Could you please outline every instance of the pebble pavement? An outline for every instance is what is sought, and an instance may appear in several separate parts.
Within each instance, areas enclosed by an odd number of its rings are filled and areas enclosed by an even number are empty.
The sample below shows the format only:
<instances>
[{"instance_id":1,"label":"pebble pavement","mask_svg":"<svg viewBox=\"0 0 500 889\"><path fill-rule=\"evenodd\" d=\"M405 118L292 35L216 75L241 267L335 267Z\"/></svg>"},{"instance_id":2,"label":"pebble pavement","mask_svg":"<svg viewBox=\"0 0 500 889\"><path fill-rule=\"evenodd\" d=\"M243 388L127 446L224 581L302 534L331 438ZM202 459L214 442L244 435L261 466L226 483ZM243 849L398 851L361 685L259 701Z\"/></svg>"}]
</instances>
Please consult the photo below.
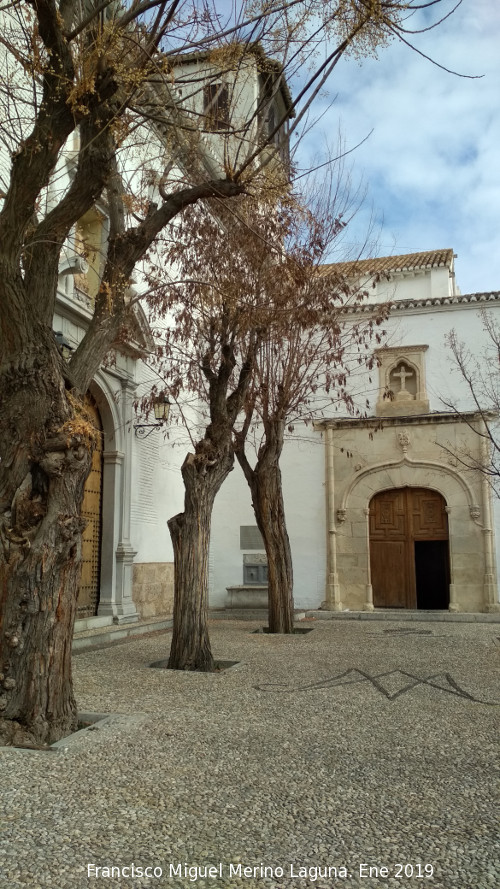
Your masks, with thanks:
<instances>
[{"instance_id":1,"label":"pebble pavement","mask_svg":"<svg viewBox=\"0 0 500 889\"><path fill-rule=\"evenodd\" d=\"M74 656L75 687L80 710L124 715L82 732L63 752L0 749L0 889L114 889L241 888L252 889L410 889L427 885L440 889L495 889L500 885L498 767L500 647L499 624L305 621L313 632L286 638L252 633L258 622L211 621L212 648L216 658L239 661L236 667L211 675L151 669L149 665L168 656L169 632Z\"/></svg>"}]
</instances>

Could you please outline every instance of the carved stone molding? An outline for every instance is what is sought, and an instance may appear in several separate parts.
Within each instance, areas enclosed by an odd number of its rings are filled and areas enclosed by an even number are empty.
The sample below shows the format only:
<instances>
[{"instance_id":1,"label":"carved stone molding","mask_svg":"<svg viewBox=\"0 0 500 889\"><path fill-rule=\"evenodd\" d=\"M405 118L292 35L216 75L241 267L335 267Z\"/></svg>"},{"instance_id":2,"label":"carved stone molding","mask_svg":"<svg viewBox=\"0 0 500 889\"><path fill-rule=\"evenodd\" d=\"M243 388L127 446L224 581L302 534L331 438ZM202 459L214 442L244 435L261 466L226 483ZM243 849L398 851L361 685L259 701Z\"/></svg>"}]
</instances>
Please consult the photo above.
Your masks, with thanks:
<instances>
[{"instance_id":1,"label":"carved stone molding","mask_svg":"<svg viewBox=\"0 0 500 889\"><path fill-rule=\"evenodd\" d=\"M405 457L407 453L411 442L411 440L408 432L405 428L397 433L397 439L400 446Z\"/></svg>"},{"instance_id":2,"label":"carved stone molding","mask_svg":"<svg viewBox=\"0 0 500 889\"><path fill-rule=\"evenodd\" d=\"M408 456L404 455L400 459L392 460L383 460L372 464L353 476L347 485L341 497L339 510L345 511L349 506L350 499L355 489L359 490L359 486L364 484L369 477L374 477L385 470L403 469L412 472L416 470L425 470L437 473L441 478L452 480L462 489L470 510L474 505L474 496L471 486L461 473L444 464L435 461L419 459L415 460ZM441 489L442 485L436 481L432 486L446 497ZM416 483L412 480L411 484ZM376 493L375 489L372 493Z\"/></svg>"}]
</instances>

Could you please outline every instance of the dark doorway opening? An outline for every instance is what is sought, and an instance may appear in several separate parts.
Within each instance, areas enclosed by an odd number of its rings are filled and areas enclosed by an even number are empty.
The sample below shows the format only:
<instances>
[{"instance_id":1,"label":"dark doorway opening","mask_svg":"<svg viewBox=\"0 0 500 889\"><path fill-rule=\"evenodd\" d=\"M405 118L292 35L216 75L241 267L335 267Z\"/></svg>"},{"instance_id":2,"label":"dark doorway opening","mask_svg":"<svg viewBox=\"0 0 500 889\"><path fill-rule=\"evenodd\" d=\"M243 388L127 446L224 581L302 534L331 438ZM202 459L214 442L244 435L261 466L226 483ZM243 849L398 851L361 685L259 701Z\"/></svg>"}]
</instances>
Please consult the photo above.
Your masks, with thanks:
<instances>
[{"instance_id":1,"label":"dark doorway opening","mask_svg":"<svg viewBox=\"0 0 500 889\"><path fill-rule=\"evenodd\" d=\"M416 586L417 608L425 610L444 610L449 608L449 569L448 540L416 541L414 542L415 552L415 564Z\"/></svg>"}]
</instances>

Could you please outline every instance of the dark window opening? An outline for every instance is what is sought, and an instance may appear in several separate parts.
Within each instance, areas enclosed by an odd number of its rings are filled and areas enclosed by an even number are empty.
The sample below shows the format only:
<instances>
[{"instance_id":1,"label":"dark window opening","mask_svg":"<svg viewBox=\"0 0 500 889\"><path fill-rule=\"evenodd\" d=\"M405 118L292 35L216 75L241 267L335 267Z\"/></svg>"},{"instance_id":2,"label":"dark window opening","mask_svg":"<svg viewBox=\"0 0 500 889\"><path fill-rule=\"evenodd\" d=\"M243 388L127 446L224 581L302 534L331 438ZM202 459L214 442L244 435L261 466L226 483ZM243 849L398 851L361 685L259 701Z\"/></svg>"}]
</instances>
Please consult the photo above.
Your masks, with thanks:
<instances>
[{"instance_id":1,"label":"dark window opening","mask_svg":"<svg viewBox=\"0 0 500 889\"><path fill-rule=\"evenodd\" d=\"M279 155L283 164L287 167L290 159L289 154L288 123L288 119L281 123L278 129L274 132L278 123L278 112L274 105L271 105L268 110L267 119L267 136L278 150Z\"/></svg>"},{"instance_id":2,"label":"dark window opening","mask_svg":"<svg viewBox=\"0 0 500 889\"><path fill-rule=\"evenodd\" d=\"M215 132L229 129L229 92L227 84L220 83L209 83L204 86L204 105L205 129L211 132Z\"/></svg>"}]
</instances>

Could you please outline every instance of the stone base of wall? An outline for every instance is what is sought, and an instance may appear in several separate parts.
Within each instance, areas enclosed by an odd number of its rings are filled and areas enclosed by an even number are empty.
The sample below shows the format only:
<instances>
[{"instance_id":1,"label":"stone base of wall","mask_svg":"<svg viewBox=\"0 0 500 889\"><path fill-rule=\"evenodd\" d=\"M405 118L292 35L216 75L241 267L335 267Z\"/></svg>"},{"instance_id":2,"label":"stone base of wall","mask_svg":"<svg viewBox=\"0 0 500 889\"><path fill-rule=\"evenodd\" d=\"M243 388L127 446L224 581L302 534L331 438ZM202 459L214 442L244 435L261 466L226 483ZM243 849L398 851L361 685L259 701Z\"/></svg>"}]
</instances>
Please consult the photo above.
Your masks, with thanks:
<instances>
[{"instance_id":1,"label":"stone base of wall","mask_svg":"<svg viewBox=\"0 0 500 889\"><path fill-rule=\"evenodd\" d=\"M239 609L242 608L268 608L268 589L267 585L238 585L240 586L227 587L228 596L229 598L227 607Z\"/></svg>"},{"instance_id":2,"label":"stone base of wall","mask_svg":"<svg viewBox=\"0 0 500 889\"><path fill-rule=\"evenodd\" d=\"M132 594L134 603L141 618L153 617L163 615L169 615L173 613L174 592L174 563L133 563L133 589Z\"/></svg>"}]
</instances>

